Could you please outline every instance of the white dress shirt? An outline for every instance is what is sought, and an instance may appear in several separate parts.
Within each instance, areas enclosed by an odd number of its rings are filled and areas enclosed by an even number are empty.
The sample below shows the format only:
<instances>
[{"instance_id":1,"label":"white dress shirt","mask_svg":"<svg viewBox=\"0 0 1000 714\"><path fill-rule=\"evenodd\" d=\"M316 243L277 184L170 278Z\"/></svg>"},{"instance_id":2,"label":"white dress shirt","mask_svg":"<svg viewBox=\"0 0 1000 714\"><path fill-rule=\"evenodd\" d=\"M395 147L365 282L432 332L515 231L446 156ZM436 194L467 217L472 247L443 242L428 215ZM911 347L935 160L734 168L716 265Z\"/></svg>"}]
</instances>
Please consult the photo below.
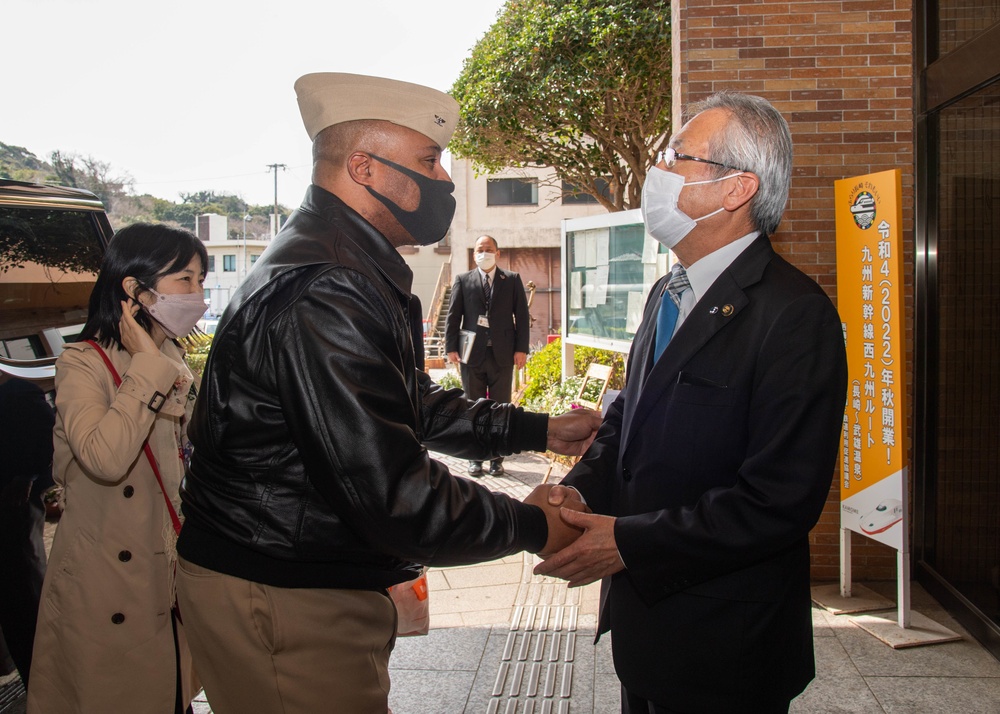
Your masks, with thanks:
<instances>
[{"instance_id":1,"label":"white dress shirt","mask_svg":"<svg viewBox=\"0 0 1000 714\"><path fill-rule=\"evenodd\" d=\"M718 278L731 264L754 240L759 235L759 231L754 231L701 258L686 269L691 288L681 294L681 303L674 333L701 298Z\"/></svg>"}]
</instances>

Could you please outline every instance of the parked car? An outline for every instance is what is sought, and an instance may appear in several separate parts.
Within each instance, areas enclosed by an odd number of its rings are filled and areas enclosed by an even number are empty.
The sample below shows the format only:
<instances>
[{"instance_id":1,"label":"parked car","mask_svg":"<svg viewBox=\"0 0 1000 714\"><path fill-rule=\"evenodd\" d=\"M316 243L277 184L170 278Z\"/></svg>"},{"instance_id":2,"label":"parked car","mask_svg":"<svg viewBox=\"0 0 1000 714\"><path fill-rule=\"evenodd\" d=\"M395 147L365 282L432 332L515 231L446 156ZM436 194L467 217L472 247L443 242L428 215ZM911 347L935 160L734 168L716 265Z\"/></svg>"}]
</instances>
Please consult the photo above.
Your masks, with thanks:
<instances>
[{"instance_id":1,"label":"parked car","mask_svg":"<svg viewBox=\"0 0 1000 714\"><path fill-rule=\"evenodd\" d=\"M207 335L214 335L219 323L219 317L207 317L197 322L197 328Z\"/></svg>"},{"instance_id":2,"label":"parked car","mask_svg":"<svg viewBox=\"0 0 1000 714\"><path fill-rule=\"evenodd\" d=\"M51 388L55 362L65 343L75 341L86 319L89 300L104 251L114 232L101 202L93 193L81 189L0 179L0 370L42 383L43 389Z\"/></svg>"}]
</instances>

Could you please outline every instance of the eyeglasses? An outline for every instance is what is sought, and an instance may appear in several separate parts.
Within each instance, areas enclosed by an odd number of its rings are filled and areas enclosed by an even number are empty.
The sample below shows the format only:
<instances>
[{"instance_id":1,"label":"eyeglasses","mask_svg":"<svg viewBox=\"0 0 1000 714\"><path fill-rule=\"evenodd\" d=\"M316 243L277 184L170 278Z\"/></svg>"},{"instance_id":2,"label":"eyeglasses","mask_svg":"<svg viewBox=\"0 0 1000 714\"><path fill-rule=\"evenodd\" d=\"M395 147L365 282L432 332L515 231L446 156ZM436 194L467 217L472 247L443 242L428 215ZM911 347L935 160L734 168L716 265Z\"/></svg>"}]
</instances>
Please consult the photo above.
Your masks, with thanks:
<instances>
[{"instance_id":1,"label":"eyeglasses","mask_svg":"<svg viewBox=\"0 0 1000 714\"><path fill-rule=\"evenodd\" d=\"M656 158L656 165L663 161L668 169L673 169L678 160L686 160L704 163L738 171L745 171L739 168L714 161L677 152L674 148L671 147L659 152Z\"/></svg>"}]
</instances>

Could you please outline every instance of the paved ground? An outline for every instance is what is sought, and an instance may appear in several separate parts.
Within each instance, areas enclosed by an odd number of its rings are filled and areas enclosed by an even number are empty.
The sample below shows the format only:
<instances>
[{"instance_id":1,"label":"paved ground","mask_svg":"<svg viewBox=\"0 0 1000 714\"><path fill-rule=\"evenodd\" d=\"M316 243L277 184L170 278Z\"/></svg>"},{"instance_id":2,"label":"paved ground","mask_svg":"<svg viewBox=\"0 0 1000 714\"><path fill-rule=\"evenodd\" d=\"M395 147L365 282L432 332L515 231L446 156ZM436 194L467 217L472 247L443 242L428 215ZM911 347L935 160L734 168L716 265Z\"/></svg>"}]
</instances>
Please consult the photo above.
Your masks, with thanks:
<instances>
[{"instance_id":1,"label":"paved ground","mask_svg":"<svg viewBox=\"0 0 1000 714\"><path fill-rule=\"evenodd\" d=\"M523 554L480 565L430 570L432 628L428 636L399 639L393 656L391 706L395 714L605 714L619 711L619 687L612 664L609 637L593 645L598 593L596 585L570 590L556 580L531 575L535 557ZM964 636L962 641L895 651L848 620L814 608L815 643L819 676L792 705L792 713L911 714L943 713L1000 714L1000 663L980 646L921 587L913 585L912 609ZM486 487L522 498L543 478L549 462L537 454L509 457L506 476L481 479ZM0 712L24 712L23 698L6 704L1 692L13 690L9 677L0 693ZM870 587L892 598L895 583L866 583ZM195 714L212 714L210 705L203 696L195 705ZM444 457L454 473L464 474L464 462ZM561 475L563 469L555 467L553 481Z\"/></svg>"}]
</instances>

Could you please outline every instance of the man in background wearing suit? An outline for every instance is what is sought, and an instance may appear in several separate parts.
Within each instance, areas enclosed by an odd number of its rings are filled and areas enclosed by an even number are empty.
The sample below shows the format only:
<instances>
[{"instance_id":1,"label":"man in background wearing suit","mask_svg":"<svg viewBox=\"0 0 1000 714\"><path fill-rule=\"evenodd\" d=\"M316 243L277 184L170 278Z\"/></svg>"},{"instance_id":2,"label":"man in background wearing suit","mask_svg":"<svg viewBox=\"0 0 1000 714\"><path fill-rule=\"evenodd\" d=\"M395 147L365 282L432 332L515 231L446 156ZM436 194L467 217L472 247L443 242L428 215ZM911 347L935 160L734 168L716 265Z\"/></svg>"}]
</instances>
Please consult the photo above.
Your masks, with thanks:
<instances>
[{"instance_id":1,"label":"man in background wearing suit","mask_svg":"<svg viewBox=\"0 0 1000 714\"><path fill-rule=\"evenodd\" d=\"M550 505L582 497L593 513L562 512L563 520L586 531L577 541L535 568L537 573L560 576L576 587L604 578L599 631L612 630L615 667L622 684L622 712L787 712L790 702L814 678L808 533L818 520L832 483L846 395L846 358L840 318L822 288L774 252L769 239L782 217L791 180L792 144L787 124L774 107L759 97L727 93L710 97L674 137L646 178L641 208L648 233L674 251L680 264L653 286L631 349L626 387L611 407L592 447L549 497Z\"/></svg>"},{"instance_id":2,"label":"man in background wearing suit","mask_svg":"<svg viewBox=\"0 0 1000 714\"><path fill-rule=\"evenodd\" d=\"M505 404L511 400L513 367L524 368L529 348L530 319L525 291L519 274L501 269L495 264L501 252L495 239L484 234L476 241L474 255L477 268L457 277L452 288L446 328L446 348L450 362L459 363L464 391L468 399L488 398ZM471 353L466 362L461 362L459 352L459 334L462 329L476 333ZM504 474L503 457L491 460L489 474L496 475ZM468 471L471 476L478 477L482 475L481 461L470 461Z\"/></svg>"}]
</instances>

